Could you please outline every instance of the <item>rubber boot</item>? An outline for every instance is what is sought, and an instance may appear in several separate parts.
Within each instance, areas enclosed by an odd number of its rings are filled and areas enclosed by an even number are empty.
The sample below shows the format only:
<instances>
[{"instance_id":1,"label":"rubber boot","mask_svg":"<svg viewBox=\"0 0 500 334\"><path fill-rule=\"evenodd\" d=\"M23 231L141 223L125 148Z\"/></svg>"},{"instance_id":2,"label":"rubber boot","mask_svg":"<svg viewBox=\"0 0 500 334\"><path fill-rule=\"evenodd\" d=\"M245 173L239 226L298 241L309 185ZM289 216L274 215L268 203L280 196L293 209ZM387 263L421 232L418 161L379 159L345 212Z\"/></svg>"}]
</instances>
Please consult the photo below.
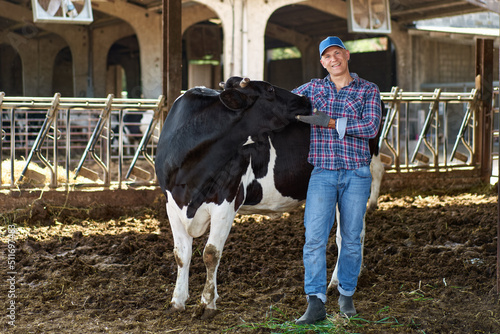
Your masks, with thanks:
<instances>
[{"instance_id":1,"label":"rubber boot","mask_svg":"<svg viewBox=\"0 0 500 334\"><path fill-rule=\"evenodd\" d=\"M345 296L341 294L338 300L338 301L340 308L340 312L344 314L349 318L357 314L355 307L354 308L353 297L351 296Z\"/></svg>"},{"instance_id":2,"label":"rubber boot","mask_svg":"<svg viewBox=\"0 0 500 334\"><path fill-rule=\"evenodd\" d=\"M318 321L324 320L326 317L326 310L324 305L322 301L316 296L313 295L308 297L308 306L306 311L303 316L296 320L296 325L309 324L313 324Z\"/></svg>"}]
</instances>

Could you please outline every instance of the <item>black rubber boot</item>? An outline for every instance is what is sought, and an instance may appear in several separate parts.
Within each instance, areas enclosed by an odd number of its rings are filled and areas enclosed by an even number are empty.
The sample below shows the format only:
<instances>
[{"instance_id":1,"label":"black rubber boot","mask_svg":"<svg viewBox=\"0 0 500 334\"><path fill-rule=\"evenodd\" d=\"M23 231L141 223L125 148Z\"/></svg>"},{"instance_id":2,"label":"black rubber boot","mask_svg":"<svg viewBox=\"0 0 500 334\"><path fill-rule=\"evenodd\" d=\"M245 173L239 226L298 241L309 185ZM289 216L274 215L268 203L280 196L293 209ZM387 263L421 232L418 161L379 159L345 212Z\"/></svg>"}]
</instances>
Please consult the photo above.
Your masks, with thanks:
<instances>
[{"instance_id":1,"label":"black rubber boot","mask_svg":"<svg viewBox=\"0 0 500 334\"><path fill-rule=\"evenodd\" d=\"M326 310L324 305L322 301L316 296L309 296L307 309L303 316L296 320L296 325L309 324L313 324L318 321L324 320L326 317Z\"/></svg>"},{"instance_id":2,"label":"black rubber boot","mask_svg":"<svg viewBox=\"0 0 500 334\"><path fill-rule=\"evenodd\" d=\"M349 318L357 314L356 309L355 309L352 296L345 296L341 294L338 301L340 308L340 312L344 314Z\"/></svg>"}]
</instances>

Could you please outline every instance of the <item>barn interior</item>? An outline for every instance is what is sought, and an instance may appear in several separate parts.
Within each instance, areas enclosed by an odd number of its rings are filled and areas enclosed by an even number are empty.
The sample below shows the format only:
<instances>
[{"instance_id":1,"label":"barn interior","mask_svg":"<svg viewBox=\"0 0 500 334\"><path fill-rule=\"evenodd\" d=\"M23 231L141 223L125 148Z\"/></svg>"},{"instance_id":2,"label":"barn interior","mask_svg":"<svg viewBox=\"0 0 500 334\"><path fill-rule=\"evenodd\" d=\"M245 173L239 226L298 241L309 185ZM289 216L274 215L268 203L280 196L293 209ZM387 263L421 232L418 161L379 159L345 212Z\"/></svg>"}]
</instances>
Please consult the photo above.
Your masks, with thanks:
<instances>
[{"instance_id":1,"label":"barn interior","mask_svg":"<svg viewBox=\"0 0 500 334\"><path fill-rule=\"evenodd\" d=\"M175 261L163 195L157 186L153 165L157 133L168 104L186 89L200 85L213 88L232 75L246 76L290 89L313 78L326 76L318 61L317 46L322 38L335 34L351 46L370 44L352 55L351 70L379 85L387 111L387 130L380 145L386 167L378 210L367 217L366 269L360 280L358 299L362 317L348 321L334 317L337 296L329 296L329 320L352 332L469 332L498 333L500 313L500 229L497 193L499 145L499 1L465 0L77 0L72 2L83 18L75 24L34 16L34 5L48 11L50 0L0 0L0 218L0 243L16 245L15 329L2 317L0 331L78 333L98 332L163 333L263 332L297 330L286 325L303 305L301 256L303 211L298 210L274 219L261 216L238 216L227 243L219 275L221 313L210 323L196 319L196 304L205 276L202 256L203 240L194 243L192 298L184 315L166 314L175 279ZM132 134L127 132L131 125L150 130ZM335 245L329 245L329 261L335 263ZM127 125L125 114L142 117ZM13 304L6 283L0 290ZM154 117L143 123L142 115L148 113ZM322 326L307 332L325 332ZM53 16L65 16L61 8Z\"/></svg>"},{"instance_id":2,"label":"barn interior","mask_svg":"<svg viewBox=\"0 0 500 334\"><path fill-rule=\"evenodd\" d=\"M473 0L419 1L400 0L268 1L263 2L214 0L185 1L132 0L115 2L81 0L73 2L83 19L75 23L61 22L62 8L52 18L40 17L38 12L49 9L50 1L0 0L0 90L4 95L2 119L18 106L23 106L25 120L16 125L3 121L4 129L10 124L16 127L10 137L18 139L17 131L23 134L24 140L12 147L7 135L3 137L4 157L29 156L43 164L31 147L41 128L41 121L30 127L21 124L30 123L35 111L28 113L29 101L5 102L12 97L44 98L58 96L63 99L104 99L112 94L113 98L135 99L146 98L154 110L165 96L166 109L182 90L201 85L218 89L218 83L235 74L265 80L289 90L312 78L326 76L318 60L317 45L324 37L334 34L342 38L352 50L351 70L378 85L388 109L397 105L391 102L397 94L407 94L411 102L400 103L407 111L396 110L394 114L407 113L396 120L407 123L391 125L392 137L403 144L386 142L381 149L387 155L386 168L396 175L416 168L426 170L465 167L474 171L455 182L468 184L470 180L495 181L498 142L497 121L498 51L498 2ZM77 126L87 134L73 149L78 151L68 164L74 167L85 148L85 142L90 139L105 102L98 102L95 116L72 114L79 119L88 119L87 124ZM138 158L128 151L136 151L143 133L129 134L121 133L119 142L124 142L125 150L111 159L132 159L132 170ZM461 131L461 125L480 95L482 107L477 129L467 125L467 131ZM111 127L123 129L123 106L115 106ZM436 133L422 133L423 124L436 111ZM452 100L436 100L436 90L454 93ZM118 186L130 173L122 172L119 167ZM146 108L135 105L133 113L139 114ZM402 186L408 179L395 182L392 187ZM418 140L425 134L432 143ZM35 112L47 113L44 106ZM108 175L107 166L104 162L104 174ZM113 143L112 148L119 152L119 147ZM414 102L426 100L421 106ZM16 183L11 179L8 189Z\"/></svg>"}]
</instances>

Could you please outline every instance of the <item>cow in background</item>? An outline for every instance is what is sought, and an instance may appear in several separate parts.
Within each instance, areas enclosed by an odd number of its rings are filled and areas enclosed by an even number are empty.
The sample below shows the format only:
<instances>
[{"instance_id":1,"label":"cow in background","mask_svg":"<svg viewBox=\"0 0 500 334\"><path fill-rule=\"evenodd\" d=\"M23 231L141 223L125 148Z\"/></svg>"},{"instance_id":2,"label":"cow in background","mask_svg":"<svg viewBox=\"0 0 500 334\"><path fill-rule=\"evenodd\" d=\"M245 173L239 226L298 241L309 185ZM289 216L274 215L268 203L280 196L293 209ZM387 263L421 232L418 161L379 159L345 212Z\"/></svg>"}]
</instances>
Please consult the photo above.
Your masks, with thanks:
<instances>
[{"instance_id":1,"label":"cow in background","mask_svg":"<svg viewBox=\"0 0 500 334\"><path fill-rule=\"evenodd\" d=\"M123 142L124 156L133 156L138 148L138 146L153 119L154 114L154 110L129 110L125 109L123 112L123 135L122 140ZM119 133L120 127L118 115L112 115L111 126L113 134L111 146L116 151L118 150L119 140Z\"/></svg>"}]
</instances>

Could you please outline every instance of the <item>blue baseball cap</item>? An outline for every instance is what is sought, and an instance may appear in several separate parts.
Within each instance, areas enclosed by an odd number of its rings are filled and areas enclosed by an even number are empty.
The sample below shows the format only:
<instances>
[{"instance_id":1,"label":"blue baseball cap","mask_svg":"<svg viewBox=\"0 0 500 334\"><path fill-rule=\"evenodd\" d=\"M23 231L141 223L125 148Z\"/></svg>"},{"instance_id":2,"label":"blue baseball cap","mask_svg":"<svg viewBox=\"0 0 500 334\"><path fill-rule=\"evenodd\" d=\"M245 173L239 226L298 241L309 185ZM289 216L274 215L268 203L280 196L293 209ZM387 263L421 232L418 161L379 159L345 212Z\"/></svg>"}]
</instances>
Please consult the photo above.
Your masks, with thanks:
<instances>
[{"instance_id":1,"label":"blue baseball cap","mask_svg":"<svg viewBox=\"0 0 500 334\"><path fill-rule=\"evenodd\" d=\"M330 47L333 46L337 46L347 50L341 39L335 36L332 36L328 37L321 42L319 46L320 58L325 50Z\"/></svg>"}]
</instances>

